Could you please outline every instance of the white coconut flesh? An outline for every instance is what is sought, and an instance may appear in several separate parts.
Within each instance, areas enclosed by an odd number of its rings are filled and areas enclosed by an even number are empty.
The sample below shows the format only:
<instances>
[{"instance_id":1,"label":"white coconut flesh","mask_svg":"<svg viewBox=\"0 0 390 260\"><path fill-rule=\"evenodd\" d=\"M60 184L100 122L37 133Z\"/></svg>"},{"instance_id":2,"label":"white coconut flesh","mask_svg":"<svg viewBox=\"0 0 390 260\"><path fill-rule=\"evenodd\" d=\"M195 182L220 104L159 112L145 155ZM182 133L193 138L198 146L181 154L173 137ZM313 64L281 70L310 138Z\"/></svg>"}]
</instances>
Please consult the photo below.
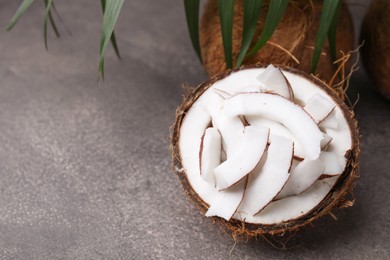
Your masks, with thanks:
<instances>
[{"instance_id":1,"label":"white coconut flesh","mask_svg":"<svg viewBox=\"0 0 390 260\"><path fill-rule=\"evenodd\" d=\"M293 99L293 92L290 85L280 69L273 66L274 65L269 65L257 78L260 84L260 91L263 92L274 93L286 98L290 100ZM244 92L250 92L248 91L241 91Z\"/></svg>"},{"instance_id":2,"label":"white coconut flesh","mask_svg":"<svg viewBox=\"0 0 390 260\"><path fill-rule=\"evenodd\" d=\"M269 130L270 129L256 126L246 126L242 136L240 145L233 155L229 157L229 152L227 155L227 160L225 161L215 168L214 173L216 180L216 185L218 190L223 190L229 188L251 172L259 162L265 151L269 136Z\"/></svg>"},{"instance_id":3,"label":"white coconut flesh","mask_svg":"<svg viewBox=\"0 0 390 260\"><path fill-rule=\"evenodd\" d=\"M310 115L300 106L278 95L265 93L244 93L235 95L230 98L225 100L223 109L225 110L226 114L230 116L249 115L261 115L269 119L271 119L282 124L292 132L297 138L303 146L304 156L314 160L318 158L321 150L320 144L326 135L321 132L319 128Z\"/></svg>"},{"instance_id":4,"label":"white coconut flesh","mask_svg":"<svg viewBox=\"0 0 390 260\"><path fill-rule=\"evenodd\" d=\"M271 79L260 80L265 68L257 68L237 71L211 85L193 104L186 114L181 125L179 141L180 152L183 169L192 188L203 201L210 205L206 215L223 217L228 220L232 218L255 224L274 224L298 218L306 214L320 203L327 195L345 168L346 160L344 156L352 146L351 131L341 109L325 91L310 80L300 75L285 71L281 71L291 89L291 100L281 96L280 89L273 86ZM266 92L260 87L267 84ZM249 125L242 123L243 116ZM267 74L279 74L268 70ZM269 89L277 89L271 95ZM300 160L294 160L291 168L292 157ZM221 96L221 91L228 94ZM226 161L223 155L226 151ZM210 158L204 158L208 153Z\"/></svg>"},{"instance_id":5,"label":"white coconut flesh","mask_svg":"<svg viewBox=\"0 0 390 260\"><path fill-rule=\"evenodd\" d=\"M335 104L331 101L320 94L317 94L313 95L305 106L304 109L310 114L317 124L327 118L331 113L335 107Z\"/></svg>"},{"instance_id":6,"label":"white coconut flesh","mask_svg":"<svg viewBox=\"0 0 390 260\"><path fill-rule=\"evenodd\" d=\"M222 138L223 145L223 149L228 157L230 157L240 148L242 144L242 140L244 132L244 125L239 117L234 117L226 116L224 110L219 110L212 119L212 123L215 128L218 129L221 134Z\"/></svg>"},{"instance_id":7,"label":"white coconut flesh","mask_svg":"<svg viewBox=\"0 0 390 260\"><path fill-rule=\"evenodd\" d=\"M277 135L285 137L294 142L294 156L299 159L303 159L304 158L304 154L303 147L300 143L296 136L292 134L290 130L280 123L272 120L257 116L253 116L247 115L249 116L245 116L245 120L251 125L266 127L270 128L270 134L273 135Z\"/></svg>"},{"instance_id":8,"label":"white coconut flesh","mask_svg":"<svg viewBox=\"0 0 390 260\"><path fill-rule=\"evenodd\" d=\"M238 210L240 212L245 212L246 214L255 215L269 203L282 189L289 178L289 170L292 162L294 145L292 141L282 136L272 135L270 139L270 144L263 162L253 171L249 175L248 184L246 188L244 198Z\"/></svg>"},{"instance_id":9,"label":"white coconut flesh","mask_svg":"<svg viewBox=\"0 0 390 260\"><path fill-rule=\"evenodd\" d=\"M211 127L206 129L205 133L202 140L200 150L200 173L203 179L213 185L215 185L215 181L214 170L221 162L222 149L222 145L221 136L219 132L216 128Z\"/></svg>"},{"instance_id":10,"label":"white coconut flesh","mask_svg":"<svg viewBox=\"0 0 390 260\"><path fill-rule=\"evenodd\" d=\"M319 159L314 160L306 159L302 161L294 163L291 169L290 176L286 184L281 191L275 198L278 199L291 196L296 195L301 193L310 187L320 176L324 174L325 168L323 162Z\"/></svg>"}]
</instances>

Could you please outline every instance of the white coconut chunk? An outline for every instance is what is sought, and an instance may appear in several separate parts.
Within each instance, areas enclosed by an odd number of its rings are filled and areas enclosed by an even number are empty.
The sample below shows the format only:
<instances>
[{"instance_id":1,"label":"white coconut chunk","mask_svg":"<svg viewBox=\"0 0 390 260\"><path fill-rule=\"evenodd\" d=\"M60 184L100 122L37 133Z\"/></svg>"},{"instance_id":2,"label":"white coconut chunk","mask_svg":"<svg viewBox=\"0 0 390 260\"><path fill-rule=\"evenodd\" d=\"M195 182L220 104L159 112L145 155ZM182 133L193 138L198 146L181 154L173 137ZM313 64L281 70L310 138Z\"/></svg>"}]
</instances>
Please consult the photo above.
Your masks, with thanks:
<instances>
[{"instance_id":1,"label":"white coconut chunk","mask_svg":"<svg viewBox=\"0 0 390 260\"><path fill-rule=\"evenodd\" d=\"M214 89L214 92L224 99L228 98L232 96L233 95L223 90L218 89Z\"/></svg>"},{"instance_id":2,"label":"white coconut chunk","mask_svg":"<svg viewBox=\"0 0 390 260\"><path fill-rule=\"evenodd\" d=\"M223 110L220 110L219 113L212 117L212 123L214 127L218 129L222 137L223 148L228 158L234 155L237 151L241 145L243 133L244 133L244 125L241 119L236 116L232 117L225 114Z\"/></svg>"},{"instance_id":3,"label":"white coconut chunk","mask_svg":"<svg viewBox=\"0 0 390 260\"><path fill-rule=\"evenodd\" d=\"M294 143L294 156L300 158L304 159L304 152L303 147L300 143L298 139L283 125L278 122L265 118L258 116L252 116L248 115L250 116L245 116L246 121L251 125L266 127L270 129L270 135L277 135L285 137L293 141Z\"/></svg>"},{"instance_id":4,"label":"white coconut chunk","mask_svg":"<svg viewBox=\"0 0 390 260\"><path fill-rule=\"evenodd\" d=\"M211 185L215 186L214 170L221 162L222 143L221 136L219 132L216 128L207 128L204 135L201 145L200 156L200 173L202 178Z\"/></svg>"},{"instance_id":5,"label":"white coconut chunk","mask_svg":"<svg viewBox=\"0 0 390 260\"><path fill-rule=\"evenodd\" d=\"M211 92L210 94L202 98L200 103L202 107L206 110L211 117L215 117L220 113L223 102L225 98L215 92Z\"/></svg>"},{"instance_id":6,"label":"white coconut chunk","mask_svg":"<svg viewBox=\"0 0 390 260\"><path fill-rule=\"evenodd\" d=\"M284 198L273 202L268 205L258 214L253 218L248 217L246 220L250 223L256 222L254 223L270 224L279 223L300 217L301 216L306 214L322 201L338 177L334 177L323 180L318 180L308 189L302 193L298 195ZM242 215L241 214L241 218L246 216Z\"/></svg>"},{"instance_id":7,"label":"white coconut chunk","mask_svg":"<svg viewBox=\"0 0 390 260\"><path fill-rule=\"evenodd\" d=\"M293 154L293 142L285 137L275 135L271 135L269 147L260 164L249 175L248 184L244 194L244 198L238 210L240 212L246 212L247 214L254 215L261 211L265 206L271 202L284 186L289 177L289 170L291 165Z\"/></svg>"},{"instance_id":8,"label":"white coconut chunk","mask_svg":"<svg viewBox=\"0 0 390 260\"><path fill-rule=\"evenodd\" d=\"M271 64L260 74L257 78L260 83L260 86L261 92L268 92L277 94L282 96L290 100L294 99L293 98L293 92L291 87L289 83L283 73L279 68L277 68Z\"/></svg>"},{"instance_id":9,"label":"white coconut chunk","mask_svg":"<svg viewBox=\"0 0 390 260\"><path fill-rule=\"evenodd\" d=\"M247 126L245 129L240 146L237 151L230 158L228 154L227 160L218 166L214 171L216 182L217 189L220 190L226 189L236 183L244 177L256 167L264 153L266 146L268 142L269 134L269 129L261 127L253 126Z\"/></svg>"},{"instance_id":10,"label":"white coconut chunk","mask_svg":"<svg viewBox=\"0 0 390 260\"><path fill-rule=\"evenodd\" d=\"M258 115L279 122L289 129L294 136L296 136L299 141L303 146L305 157L314 160L318 158L321 150L320 145L321 142L324 137L324 133L321 132L317 125L308 113L300 106L278 95L262 93L247 93L243 94L238 94L224 101L223 109L227 115L233 116L240 115Z\"/></svg>"},{"instance_id":11,"label":"white coconut chunk","mask_svg":"<svg viewBox=\"0 0 390 260\"><path fill-rule=\"evenodd\" d=\"M325 151L320 154L320 159L325 166L324 175L331 175L329 176L337 175L341 174L344 170L346 165L346 160L344 156L339 156L334 153L330 152L325 152Z\"/></svg>"},{"instance_id":12,"label":"white coconut chunk","mask_svg":"<svg viewBox=\"0 0 390 260\"><path fill-rule=\"evenodd\" d=\"M320 122L318 123L319 127L326 128L335 129L336 131L339 127L339 122L336 117L336 110L334 109L327 117Z\"/></svg>"},{"instance_id":13,"label":"white coconut chunk","mask_svg":"<svg viewBox=\"0 0 390 260\"><path fill-rule=\"evenodd\" d=\"M276 197L276 199L280 199L286 197L296 195L301 193L307 189L316 182L319 177L324 173L325 169L324 165L320 159L313 160L305 159L303 161L293 165L291 171L290 176L286 184L281 191Z\"/></svg>"},{"instance_id":14,"label":"white coconut chunk","mask_svg":"<svg viewBox=\"0 0 390 260\"><path fill-rule=\"evenodd\" d=\"M324 97L320 94L316 93L309 99L304 108L313 118L317 124L322 121L331 114L331 112L335 109L335 105L332 101L327 98Z\"/></svg>"},{"instance_id":15,"label":"white coconut chunk","mask_svg":"<svg viewBox=\"0 0 390 260\"><path fill-rule=\"evenodd\" d=\"M333 139L332 137L326 134L325 135L325 136L323 140L321 142L321 149L326 149L329 145Z\"/></svg>"},{"instance_id":16,"label":"white coconut chunk","mask_svg":"<svg viewBox=\"0 0 390 260\"><path fill-rule=\"evenodd\" d=\"M247 178L244 178L238 183L232 187L226 190L220 191L217 194L212 200L209 208L205 215L205 216L209 217L214 216L218 216L223 218L229 221L236 211L240 204L243 198L245 187L247 184Z\"/></svg>"}]
</instances>

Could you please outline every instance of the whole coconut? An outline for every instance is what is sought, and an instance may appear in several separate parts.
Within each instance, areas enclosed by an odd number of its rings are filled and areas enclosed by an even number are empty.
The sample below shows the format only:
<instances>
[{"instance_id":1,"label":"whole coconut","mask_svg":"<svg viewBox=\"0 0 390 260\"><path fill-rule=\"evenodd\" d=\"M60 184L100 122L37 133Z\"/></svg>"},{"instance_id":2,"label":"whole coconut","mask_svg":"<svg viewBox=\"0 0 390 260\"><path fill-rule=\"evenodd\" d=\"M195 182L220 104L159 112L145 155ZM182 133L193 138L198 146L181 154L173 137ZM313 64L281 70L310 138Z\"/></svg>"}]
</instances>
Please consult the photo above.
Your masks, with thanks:
<instances>
[{"instance_id":1,"label":"whole coconut","mask_svg":"<svg viewBox=\"0 0 390 260\"><path fill-rule=\"evenodd\" d=\"M387 0L374 0L371 4L365 16L361 30L361 38L365 41L361 51L362 53L362 58L365 68L371 77L377 89L385 98L390 99L390 77L389 73L390 69L390 26L389 28L390 20L390 2Z\"/></svg>"},{"instance_id":2,"label":"whole coconut","mask_svg":"<svg viewBox=\"0 0 390 260\"><path fill-rule=\"evenodd\" d=\"M257 63L287 65L304 71L310 73L313 51L322 8L322 1L293 0L289 2L284 15L272 36L266 45L252 57L244 61L244 64L253 64ZM211 76L226 70L218 10L218 5L217 0L209 0L206 4L200 27L200 41L203 63L207 73ZM354 32L352 18L347 8L343 3L337 28L336 43L338 58L342 55L339 51L348 52L354 50ZM243 0L236 0L234 5L233 36L233 64L235 64L239 54L242 40L243 12ZM317 69L318 77L327 82L330 82L335 73L336 69L331 59L330 55L328 42L326 41L320 57ZM257 24L257 28L252 45L256 42L261 33L268 10L269 5L269 1L264 1L261 11L259 20ZM295 61L293 55L299 62Z\"/></svg>"}]
</instances>

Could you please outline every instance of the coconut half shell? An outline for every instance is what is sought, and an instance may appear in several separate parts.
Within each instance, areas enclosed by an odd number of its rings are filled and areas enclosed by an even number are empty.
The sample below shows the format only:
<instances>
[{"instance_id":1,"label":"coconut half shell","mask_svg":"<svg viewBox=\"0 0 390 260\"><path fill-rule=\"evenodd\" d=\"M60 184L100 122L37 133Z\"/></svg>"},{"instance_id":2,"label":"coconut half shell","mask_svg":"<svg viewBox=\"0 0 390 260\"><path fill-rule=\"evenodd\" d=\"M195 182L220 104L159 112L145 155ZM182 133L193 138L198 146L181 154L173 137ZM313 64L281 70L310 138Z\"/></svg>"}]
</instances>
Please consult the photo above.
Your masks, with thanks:
<instances>
[{"instance_id":1,"label":"coconut half shell","mask_svg":"<svg viewBox=\"0 0 390 260\"><path fill-rule=\"evenodd\" d=\"M298 75L312 82L319 88L330 96L340 109L349 127L351 136L351 148L345 153L346 165L344 170L339 176L332 187L323 199L313 208L305 214L295 218L270 224L262 224L250 223L233 218L226 220L220 217L212 217L213 220L232 232L233 237L243 236L246 237L252 237L265 234L273 235L277 234L281 235L287 232L296 230L312 222L322 216L328 214L335 208L347 207L353 205L354 200L350 198L351 193L358 175L359 165L360 143L357 122L354 117L353 111L348 107L344 103L337 95L333 89L317 79L301 71L292 68L284 67L279 67L286 71ZM171 132L171 146L170 146L173 162L173 168L180 181L185 193L196 205L200 210L202 214L206 213L210 205L203 200L191 185L186 171L183 165L183 160L179 144L182 125L188 111L201 95L215 83L237 71L244 70L250 68L262 68L262 65L254 65L235 70L228 71L217 75L196 87L184 100L178 108L176 112L176 119ZM294 198L291 203L295 203Z\"/></svg>"}]
</instances>

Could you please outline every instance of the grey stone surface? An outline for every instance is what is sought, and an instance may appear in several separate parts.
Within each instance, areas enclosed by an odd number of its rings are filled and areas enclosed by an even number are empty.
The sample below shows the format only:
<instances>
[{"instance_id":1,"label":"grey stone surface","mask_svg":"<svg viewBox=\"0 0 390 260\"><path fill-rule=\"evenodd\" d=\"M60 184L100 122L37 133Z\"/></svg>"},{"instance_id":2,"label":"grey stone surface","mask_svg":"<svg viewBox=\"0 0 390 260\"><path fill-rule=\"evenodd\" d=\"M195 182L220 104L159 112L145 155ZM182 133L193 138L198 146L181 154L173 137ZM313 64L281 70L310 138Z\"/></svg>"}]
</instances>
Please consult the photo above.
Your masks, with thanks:
<instances>
[{"instance_id":1,"label":"grey stone surface","mask_svg":"<svg viewBox=\"0 0 390 260\"><path fill-rule=\"evenodd\" d=\"M362 136L361 177L355 190L356 202L354 207L344 210L335 211L338 221L326 216L290 238L280 238L289 250L276 249L261 239L235 245L220 229L200 214L185 197L178 180L172 172L169 150L169 126L173 123L175 107L182 101L182 82L196 84L207 78L190 45L181 1L160 0L126 1L118 23L117 34L123 60L117 61L110 47L106 61L106 79L104 83L96 81L101 12L98 1L70 1L55 1L67 27L71 30L72 36L67 35L61 25L62 36L59 40L49 36L49 52L45 52L42 37L42 2L35 3L11 33L0 32L0 259L226 259L230 256L234 259L390 259L390 231L390 175L390 103L374 92L366 75L361 71L355 75L351 85L352 100L359 92L360 100L356 107ZM5 26L21 1L1 1L0 2L0 25ZM365 7L355 3L354 8L357 24ZM272 241L279 249L282 244Z\"/></svg>"}]
</instances>

